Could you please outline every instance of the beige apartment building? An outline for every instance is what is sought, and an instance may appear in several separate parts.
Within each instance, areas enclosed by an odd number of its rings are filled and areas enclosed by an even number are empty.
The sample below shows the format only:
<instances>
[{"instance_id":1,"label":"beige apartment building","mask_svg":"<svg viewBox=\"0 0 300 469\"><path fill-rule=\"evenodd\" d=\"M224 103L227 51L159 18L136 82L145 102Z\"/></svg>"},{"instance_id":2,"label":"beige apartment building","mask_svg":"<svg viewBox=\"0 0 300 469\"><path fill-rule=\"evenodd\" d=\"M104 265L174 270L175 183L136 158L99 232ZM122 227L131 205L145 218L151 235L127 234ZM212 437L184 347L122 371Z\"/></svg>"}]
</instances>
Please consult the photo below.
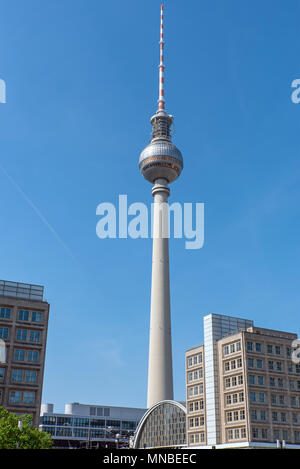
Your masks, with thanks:
<instances>
[{"instance_id":1,"label":"beige apartment building","mask_svg":"<svg viewBox=\"0 0 300 469\"><path fill-rule=\"evenodd\" d=\"M12 412L19 414L27 413L33 415L33 425L38 427L39 423L44 367L49 311L49 305L43 298L44 288L39 286L0 280L0 405Z\"/></svg>"},{"instance_id":2,"label":"beige apartment building","mask_svg":"<svg viewBox=\"0 0 300 469\"><path fill-rule=\"evenodd\" d=\"M292 342L298 338L296 334L254 327L254 322L221 315L209 315L204 318L204 345L190 349L186 353L187 445L197 447L262 447L291 446L300 448L300 366L294 358Z\"/></svg>"}]
</instances>

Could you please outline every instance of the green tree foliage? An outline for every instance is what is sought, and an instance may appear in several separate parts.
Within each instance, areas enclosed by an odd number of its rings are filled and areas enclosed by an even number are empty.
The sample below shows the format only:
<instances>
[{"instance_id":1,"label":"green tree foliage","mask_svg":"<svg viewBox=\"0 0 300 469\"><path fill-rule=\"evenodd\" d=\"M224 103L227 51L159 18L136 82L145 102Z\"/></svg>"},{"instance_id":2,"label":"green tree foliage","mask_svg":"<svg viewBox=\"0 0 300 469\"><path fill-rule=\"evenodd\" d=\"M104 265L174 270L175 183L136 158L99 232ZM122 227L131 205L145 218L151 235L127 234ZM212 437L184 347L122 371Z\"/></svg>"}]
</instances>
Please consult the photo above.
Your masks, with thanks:
<instances>
[{"instance_id":1,"label":"green tree foliage","mask_svg":"<svg viewBox=\"0 0 300 469\"><path fill-rule=\"evenodd\" d=\"M39 430L36 428L31 426L32 417L28 415L17 415L10 413L4 408L0 406L0 449L47 449L51 448L52 444L51 436L47 433ZM22 420L22 429L17 428L19 420Z\"/></svg>"}]
</instances>

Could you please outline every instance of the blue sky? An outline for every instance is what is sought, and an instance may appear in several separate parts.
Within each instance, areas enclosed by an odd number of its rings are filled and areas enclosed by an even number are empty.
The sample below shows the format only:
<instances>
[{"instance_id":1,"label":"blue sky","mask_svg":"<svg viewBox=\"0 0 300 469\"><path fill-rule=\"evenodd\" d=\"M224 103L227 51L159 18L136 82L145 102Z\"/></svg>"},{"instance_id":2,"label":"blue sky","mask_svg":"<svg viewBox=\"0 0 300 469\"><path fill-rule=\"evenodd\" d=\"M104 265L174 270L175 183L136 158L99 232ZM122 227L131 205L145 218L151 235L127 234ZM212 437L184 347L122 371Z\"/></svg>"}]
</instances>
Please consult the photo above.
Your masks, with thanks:
<instances>
[{"instance_id":1,"label":"blue sky","mask_svg":"<svg viewBox=\"0 0 300 469\"><path fill-rule=\"evenodd\" d=\"M54 402L57 411L62 411L66 402L74 402L145 407L146 403L147 364L151 269L151 240L99 240L96 236L96 206L102 202L117 203L119 194L128 194L128 202L152 203L151 186L138 172L138 155L148 142L151 130L149 120L157 105L159 17L160 0L117 0L110 2L99 0L2 0L0 20L0 77L7 85L7 104L0 104L0 188L1 210L0 251L0 278L45 285L45 296L51 305L43 396L43 402ZM167 1L165 5L165 91L168 111L175 115L175 143L183 153L185 168L180 178L171 187L171 202L205 202L205 245L198 251L185 250L183 240L170 240L173 344L175 399L184 400L184 351L202 342L202 318L209 313L219 313L253 319L257 326L299 332L300 183L300 106L291 102L291 82L300 76L300 1L216 0Z\"/></svg>"}]
</instances>

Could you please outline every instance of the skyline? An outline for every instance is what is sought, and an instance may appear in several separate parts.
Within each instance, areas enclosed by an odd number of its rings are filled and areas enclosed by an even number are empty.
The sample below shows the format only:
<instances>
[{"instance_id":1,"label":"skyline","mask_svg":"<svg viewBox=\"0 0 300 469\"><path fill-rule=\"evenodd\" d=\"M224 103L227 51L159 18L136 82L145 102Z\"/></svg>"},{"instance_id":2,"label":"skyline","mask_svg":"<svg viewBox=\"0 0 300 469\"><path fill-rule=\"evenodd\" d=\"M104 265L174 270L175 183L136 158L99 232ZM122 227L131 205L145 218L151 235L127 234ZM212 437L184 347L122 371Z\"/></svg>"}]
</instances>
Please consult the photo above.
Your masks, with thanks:
<instances>
[{"instance_id":1,"label":"skyline","mask_svg":"<svg viewBox=\"0 0 300 469\"><path fill-rule=\"evenodd\" d=\"M100 202L116 203L120 194L127 194L129 204L138 201L149 205L152 201L151 192L139 174L138 157L150 137L150 118L157 108L158 18L160 2L116 1L114 5L97 1L56 1L42 5L36 0L1 2L3 14L0 19L1 68L0 77L6 84L6 104L0 104L1 142L0 172L3 228L0 237L1 279L45 285L45 299L51 303L42 402L53 402L57 412L69 402L145 407L146 397L152 239L117 239L99 240L96 235L96 208ZM300 2L292 0L288 8L281 1L245 2L241 5L233 1L190 2L188 10L180 0L165 1L166 22L165 75L167 108L175 117L174 143L182 150L185 160L184 176L171 187L170 202L199 202L205 204L205 241L202 250L186 251L183 239L170 239L171 308L172 312L174 383L175 400L185 400L184 352L202 342L202 318L210 312L252 319L257 326L299 333L300 294L298 288L300 251L299 246L299 130L300 106L291 102L292 82L300 76L298 56L300 51L298 17ZM64 389L58 393L54 380L64 381Z\"/></svg>"}]
</instances>

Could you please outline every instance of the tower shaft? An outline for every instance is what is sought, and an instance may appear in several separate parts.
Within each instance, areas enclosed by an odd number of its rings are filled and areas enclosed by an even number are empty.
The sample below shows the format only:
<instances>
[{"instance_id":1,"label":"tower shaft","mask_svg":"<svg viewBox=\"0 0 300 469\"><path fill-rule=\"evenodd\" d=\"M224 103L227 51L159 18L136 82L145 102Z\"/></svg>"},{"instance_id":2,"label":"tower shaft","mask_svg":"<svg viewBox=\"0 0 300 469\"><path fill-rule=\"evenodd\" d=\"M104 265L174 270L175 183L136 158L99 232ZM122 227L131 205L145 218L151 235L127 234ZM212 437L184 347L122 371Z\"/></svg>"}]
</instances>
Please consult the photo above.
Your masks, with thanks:
<instances>
[{"instance_id":1,"label":"tower shaft","mask_svg":"<svg viewBox=\"0 0 300 469\"><path fill-rule=\"evenodd\" d=\"M168 234L169 230L168 197L170 192L167 180L161 178L156 180L152 190L154 200L153 223L153 244L152 267L151 308L148 377L148 391L147 406L148 408L162 400L173 400L173 382L172 359L170 298L169 263L169 257Z\"/></svg>"}]
</instances>

